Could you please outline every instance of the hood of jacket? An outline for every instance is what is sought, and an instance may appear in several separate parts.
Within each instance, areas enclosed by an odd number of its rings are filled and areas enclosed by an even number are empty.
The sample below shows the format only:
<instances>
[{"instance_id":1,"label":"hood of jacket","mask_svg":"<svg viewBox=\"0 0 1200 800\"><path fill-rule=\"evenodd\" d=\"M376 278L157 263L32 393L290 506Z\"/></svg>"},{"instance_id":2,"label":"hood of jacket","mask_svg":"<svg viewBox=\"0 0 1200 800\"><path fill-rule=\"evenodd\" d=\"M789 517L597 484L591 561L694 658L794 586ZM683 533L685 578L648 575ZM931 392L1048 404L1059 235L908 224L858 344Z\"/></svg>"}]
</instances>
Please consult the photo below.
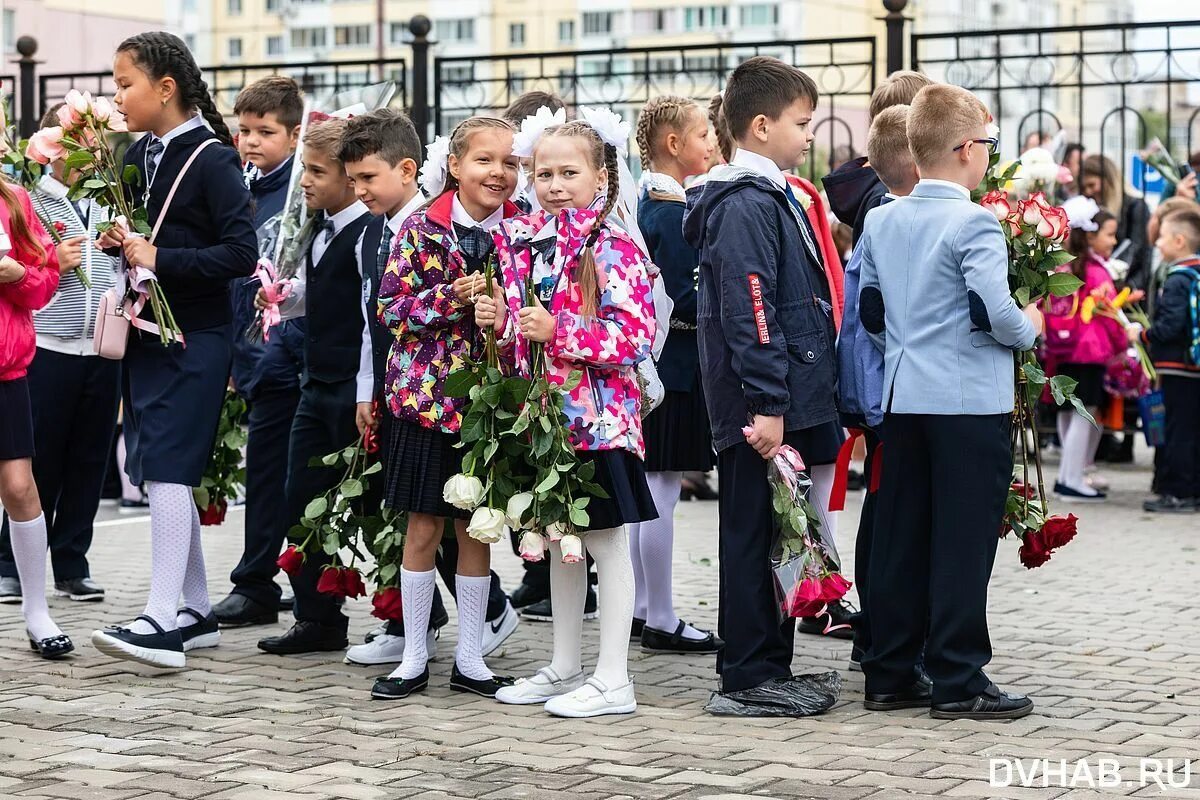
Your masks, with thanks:
<instances>
[{"instance_id":1,"label":"hood of jacket","mask_svg":"<svg viewBox=\"0 0 1200 800\"><path fill-rule=\"evenodd\" d=\"M843 164L823 178L822 182L831 210L841 223L854 227L859 218L861 210L872 198L876 200L887 191L873 168L866 166L867 157L860 157Z\"/></svg>"},{"instance_id":2,"label":"hood of jacket","mask_svg":"<svg viewBox=\"0 0 1200 800\"><path fill-rule=\"evenodd\" d=\"M683 235L688 244L698 250L702 248L707 221L713 210L719 203L732 194L748 189L755 188L778 196L780 202L786 204L787 200L782 189L760 173L733 165L723 165L712 169L706 182L687 190L687 205L683 220Z\"/></svg>"}]
</instances>

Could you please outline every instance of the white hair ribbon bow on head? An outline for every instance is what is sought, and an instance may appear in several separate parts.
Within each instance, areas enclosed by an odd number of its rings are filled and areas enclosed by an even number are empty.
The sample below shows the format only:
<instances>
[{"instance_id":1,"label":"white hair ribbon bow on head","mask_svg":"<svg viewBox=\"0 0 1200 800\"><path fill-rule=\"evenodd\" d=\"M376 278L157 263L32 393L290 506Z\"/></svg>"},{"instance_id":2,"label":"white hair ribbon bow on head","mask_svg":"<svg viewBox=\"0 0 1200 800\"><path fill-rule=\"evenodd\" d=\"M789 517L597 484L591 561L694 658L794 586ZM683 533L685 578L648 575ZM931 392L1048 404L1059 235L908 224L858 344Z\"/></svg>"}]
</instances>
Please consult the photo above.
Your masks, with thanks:
<instances>
[{"instance_id":1,"label":"white hair ribbon bow on head","mask_svg":"<svg viewBox=\"0 0 1200 800\"><path fill-rule=\"evenodd\" d=\"M1093 218L1100 212L1098 204L1092 199L1082 195L1078 195L1067 200L1060 206L1067 215L1069 227L1089 232L1096 232L1100 228Z\"/></svg>"},{"instance_id":2,"label":"white hair ribbon bow on head","mask_svg":"<svg viewBox=\"0 0 1200 800\"><path fill-rule=\"evenodd\" d=\"M448 171L448 159L450 147L450 139L445 136L438 136L426 148L426 158L419 171L419 183L426 197L434 198L441 194L445 188Z\"/></svg>"},{"instance_id":3,"label":"white hair ribbon bow on head","mask_svg":"<svg viewBox=\"0 0 1200 800\"><path fill-rule=\"evenodd\" d=\"M513 154L520 158L532 158L534 148L544 132L549 128L566 123L566 112L564 107L553 112L546 106L541 106L534 115L526 117L522 122L519 131L514 135L513 146Z\"/></svg>"}]
</instances>

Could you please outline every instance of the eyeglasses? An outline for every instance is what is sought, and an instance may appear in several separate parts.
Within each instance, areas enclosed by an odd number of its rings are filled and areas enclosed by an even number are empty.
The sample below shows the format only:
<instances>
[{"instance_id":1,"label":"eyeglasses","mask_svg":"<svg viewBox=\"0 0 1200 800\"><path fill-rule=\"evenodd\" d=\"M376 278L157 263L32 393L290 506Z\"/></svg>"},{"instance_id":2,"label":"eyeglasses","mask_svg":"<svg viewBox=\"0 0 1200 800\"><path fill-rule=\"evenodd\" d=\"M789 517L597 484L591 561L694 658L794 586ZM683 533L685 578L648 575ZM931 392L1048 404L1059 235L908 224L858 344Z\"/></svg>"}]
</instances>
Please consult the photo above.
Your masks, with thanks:
<instances>
[{"instance_id":1,"label":"eyeglasses","mask_svg":"<svg viewBox=\"0 0 1200 800\"><path fill-rule=\"evenodd\" d=\"M995 154L998 147L998 139L994 137L970 139L955 147L952 151L956 152L973 143L983 144L987 146L989 154Z\"/></svg>"}]
</instances>

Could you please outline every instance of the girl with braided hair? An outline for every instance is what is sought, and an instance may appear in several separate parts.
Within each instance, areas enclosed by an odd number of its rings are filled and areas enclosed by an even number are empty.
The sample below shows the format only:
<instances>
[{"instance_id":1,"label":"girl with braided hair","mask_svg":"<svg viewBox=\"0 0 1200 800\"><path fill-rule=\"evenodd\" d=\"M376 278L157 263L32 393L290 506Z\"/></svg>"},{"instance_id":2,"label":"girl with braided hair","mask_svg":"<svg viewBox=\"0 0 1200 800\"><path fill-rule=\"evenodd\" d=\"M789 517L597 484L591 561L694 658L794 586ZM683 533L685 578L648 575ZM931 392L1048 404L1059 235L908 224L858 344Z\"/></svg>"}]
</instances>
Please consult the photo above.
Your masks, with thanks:
<instances>
[{"instance_id":1,"label":"girl with braided hair","mask_svg":"<svg viewBox=\"0 0 1200 800\"><path fill-rule=\"evenodd\" d=\"M664 401L644 419L647 480L659 514L658 519L630 526L630 544L636 588L632 637L640 640L643 652L714 654L722 644L714 634L694 628L676 616L672 598L673 511L680 495L684 472L709 472L716 462L700 378L696 317L697 302L696 277L699 253L683 239L682 223L685 207L684 180L705 172L713 151L706 115L694 101L680 96L662 96L647 102L639 116L635 135L643 167L642 186L646 190L638 205L638 225L674 303L670 333L656 367L665 389Z\"/></svg>"},{"instance_id":2,"label":"girl with braided hair","mask_svg":"<svg viewBox=\"0 0 1200 800\"><path fill-rule=\"evenodd\" d=\"M115 105L124 115L130 131L148 133L126 150L123 168L132 174L123 189L135 204L145 206L150 224L159 226L152 241L115 226L99 238L99 247L121 251L127 265L153 271L168 298L185 341L163 346L157 336L131 331L124 359L123 390L126 469L133 484L144 483L150 502L152 567L150 595L144 613L129 625L93 632L92 643L106 655L164 668L184 667L186 650L216 646L220 635L208 596L198 514L190 488L199 485L213 445L230 370L233 336L229 281L251 275L258 255L248 192L230 134L187 47L179 38L164 32L147 32L124 40L114 56Z\"/></svg>"},{"instance_id":3,"label":"girl with braided hair","mask_svg":"<svg viewBox=\"0 0 1200 800\"><path fill-rule=\"evenodd\" d=\"M574 553L577 563L564 563L562 542L550 542L554 651L552 662L532 676L496 692L497 701L513 704L544 704L546 711L557 716L582 717L631 713L638 707L627 667L634 584L625 527L658 516L645 479L637 364L649 356L656 331L649 262L615 214L620 180L614 130L599 131L586 121L577 121L547 128L532 146L534 188L543 211L503 221L495 234L499 280L495 296L477 300L475 319L480 327L495 326L503 357L524 375L530 372L530 342L544 342L547 378L561 386L573 371L583 371L583 380L565 396L565 409L572 441L581 458L596 465L596 481L605 489L607 499L593 498L586 509L591 521L582 541L596 562L599 579L600 650L595 673L585 680L581 664L581 630L587 577L582 554ZM525 285L530 277L538 293L532 305L525 304Z\"/></svg>"}]
</instances>

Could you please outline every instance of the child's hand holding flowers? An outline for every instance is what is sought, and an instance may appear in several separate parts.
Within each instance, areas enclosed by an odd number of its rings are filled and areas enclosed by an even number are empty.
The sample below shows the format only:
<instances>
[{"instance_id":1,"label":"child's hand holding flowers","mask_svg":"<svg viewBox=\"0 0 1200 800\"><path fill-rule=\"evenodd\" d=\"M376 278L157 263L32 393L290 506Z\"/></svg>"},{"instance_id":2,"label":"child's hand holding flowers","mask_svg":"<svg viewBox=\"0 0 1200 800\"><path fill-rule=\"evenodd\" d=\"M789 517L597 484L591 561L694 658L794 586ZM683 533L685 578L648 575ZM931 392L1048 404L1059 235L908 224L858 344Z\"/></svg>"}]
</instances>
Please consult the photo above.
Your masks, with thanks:
<instances>
[{"instance_id":1,"label":"child's hand holding flowers","mask_svg":"<svg viewBox=\"0 0 1200 800\"><path fill-rule=\"evenodd\" d=\"M544 307L539 298L533 297L534 305L523 307L519 313L519 328L523 337L529 341L545 343L550 341L554 337L556 326L556 320Z\"/></svg>"},{"instance_id":2,"label":"child's hand holding flowers","mask_svg":"<svg viewBox=\"0 0 1200 800\"><path fill-rule=\"evenodd\" d=\"M472 273L455 280L452 285L453 291L459 301L464 303L477 301L479 294L485 290L485 286L483 278L479 273Z\"/></svg>"},{"instance_id":3,"label":"child's hand holding flowers","mask_svg":"<svg viewBox=\"0 0 1200 800\"><path fill-rule=\"evenodd\" d=\"M502 300L498 299L499 287L497 287L497 296L489 296L485 295L478 297L475 303L475 322L479 328L485 330L489 327L493 327L497 331L502 330L506 319L504 307Z\"/></svg>"}]
</instances>

